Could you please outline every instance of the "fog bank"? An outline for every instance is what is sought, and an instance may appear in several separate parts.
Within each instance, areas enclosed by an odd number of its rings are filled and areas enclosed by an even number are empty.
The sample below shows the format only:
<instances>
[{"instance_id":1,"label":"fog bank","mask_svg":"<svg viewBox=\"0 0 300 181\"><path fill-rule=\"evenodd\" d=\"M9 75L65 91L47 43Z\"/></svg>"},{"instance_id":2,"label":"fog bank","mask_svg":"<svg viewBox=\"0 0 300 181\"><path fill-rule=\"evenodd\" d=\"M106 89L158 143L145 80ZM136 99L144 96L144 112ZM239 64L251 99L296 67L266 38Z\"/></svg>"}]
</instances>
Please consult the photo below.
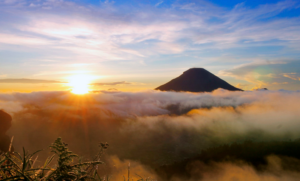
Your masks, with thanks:
<instances>
[{"instance_id":1,"label":"fog bank","mask_svg":"<svg viewBox=\"0 0 300 181\"><path fill-rule=\"evenodd\" d=\"M162 165L171 164L184 159L194 157L204 149L225 144L238 143L247 140L257 141L295 140L300 138L300 113L299 108L300 92L284 91L276 91L232 92L219 89L211 93L191 93L150 91L133 93L129 92L107 92L93 93L82 96L74 95L68 92L43 92L0 94L0 108L10 113L13 117L12 127L7 134L15 137L14 145L17 152L23 146L31 151L45 148L47 153L47 147L59 136L69 143L70 149L79 154L88 157L94 154L100 141L107 141L110 145L107 155L115 155L117 159L126 159L146 165L150 168L154 169Z\"/></svg>"}]
</instances>

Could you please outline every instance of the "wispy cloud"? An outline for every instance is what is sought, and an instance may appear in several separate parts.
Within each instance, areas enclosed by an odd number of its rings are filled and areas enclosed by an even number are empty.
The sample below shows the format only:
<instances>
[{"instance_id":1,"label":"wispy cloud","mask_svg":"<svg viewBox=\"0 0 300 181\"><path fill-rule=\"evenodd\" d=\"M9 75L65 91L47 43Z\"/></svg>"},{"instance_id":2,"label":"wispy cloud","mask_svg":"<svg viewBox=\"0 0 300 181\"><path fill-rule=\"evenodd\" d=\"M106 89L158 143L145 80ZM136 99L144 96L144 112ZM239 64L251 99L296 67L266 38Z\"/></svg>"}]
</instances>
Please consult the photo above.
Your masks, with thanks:
<instances>
[{"instance_id":1,"label":"wispy cloud","mask_svg":"<svg viewBox=\"0 0 300 181\"><path fill-rule=\"evenodd\" d=\"M109 9L105 6L95 7L82 6L68 1L24 1L11 3L1 6L2 14L9 15L14 14L14 21L5 21L5 27L2 32L0 42L7 44L16 44L27 46L34 44L44 45L48 44L50 48L58 48L103 58L103 60L133 58L137 56L148 56L154 54L161 53L176 54L190 49L196 44L204 45L214 43L216 48L229 48L233 46L245 45L257 42L261 42L275 40L287 41L286 44L291 41L299 41L300 31L299 19L295 18L285 19L280 19L265 21L265 19L272 17L285 10L295 8L296 1L282 1L275 4L269 4L250 9L240 4L230 11L223 10L215 6L198 3L188 4L177 4L170 9L162 9L148 8L144 7L142 11L137 8L133 8L130 14L120 7L112 5L115 9ZM175 49L173 45L177 44L182 40L186 41L185 45ZM122 50L128 45L135 45L140 45L134 48L127 47L127 51ZM157 52L156 47L157 45L165 51ZM192 12L185 10L190 6L194 8ZM212 17L218 19L218 23L211 21ZM11 34L2 34L9 31ZM206 12L212 10L211 14ZM158 5L164 1L162 1L155 5ZM3 26L3 21L0 22ZM150 50L148 44L150 44Z\"/></svg>"},{"instance_id":2,"label":"wispy cloud","mask_svg":"<svg viewBox=\"0 0 300 181\"><path fill-rule=\"evenodd\" d=\"M21 79L0 79L0 83L20 83L33 84L48 83L66 83L64 82L52 80L47 80L31 79L27 79L23 78Z\"/></svg>"},{"instance_id":3,"label":"wispy cloud","mask_svg":"<svg viewBox=\"0 0 300 181\"><path fill-rule=\"evenodd\" d=\"M286 60L286 61L279 60L273 61L257 60L250 63L243 64L235 67L231 69L223 70L218 73L219 76L227 76L232 77L238 80L242 80L248 82L248 84L246 84L242 87L248 87L248 89L254 88L271 87L275 85L285 85L291 83L287 78L295 80L300 80L300 76L298 76L298 73L279 73L286 69L290 69L294 66L298 66L297 61ZM240 86L243 84L239 84Z\"/></svg>"},{"instance_id":4,"label":"wispy cloud","mask_svg":"<svg viewBox=\"0 0 300 181\"><path fill-rule=\"evenodd\" d=\"M163 3L165 1L160 1L154 5L156 6L154 7L157 7Z\"/></svg>"},{"instance_id":5,"label":"wispy cloud","mask_svg":"<svg viewBox=\"0 0 300 181\"><path fill-rule=\"evenodd\" d=\"M282 75L285 77L289 78L293 80L299 80L300 82L300 75L299 77L298 73L283 73Z\"/></svg>"},{"instance_id":6,"label":"wispy cloud","mask_svg":"<svg viewBox=\"0 0 300 181\"><path fill-rule=\"evenodd\" d=\"M288 82L274 82L271 84L277 85L288 84Z\"/></svg>"},{"instance_id":7,"label":"wispy cloud","mask_svg":"<svg viewBox=\"0 0 300 181\"><path fill-rule=\"evenodd\" d=\"M122 85L127 85L132 84L130 82L122 81L120 82L115 82L101 83L93 83L90 85L99 86L107 86Z\"/></svg>"},{"instance_id":8,"label":"wispy cloud","mask_svg":"<svg viewBox=\"0 0 300 181\"><path fill-rule=\"evenodd\" d=\"M263 74L257 71L256 71L258 67L265 66L282 64L286 64L286 62L282 61L277 61L271 62L269 61L260 60L249 63L240 65L233 68L229 70L223 70L219 72L219 75L224 76L229 76L234 77L238 79L246 80L249 82L255 83L257 80L257 76L266 75L264 76L271 77L269 76L274 77L274 74L270 74L269 71L267 74ZM256 75L256 79L255 77Z\"/></svg>"},{"instance_id":9,"label":"wispy cloud","mask_svg":"<svg viewBox=\"0 0 300 181\"><path fill-rule=\"evenodd\" d=\"M146 85L143 83L129 82L125 81L122 81L118 82L114 82L100 83L93 83L90 85L99 86L109 86L124 85Z\"/></svg>"}]
</instances>

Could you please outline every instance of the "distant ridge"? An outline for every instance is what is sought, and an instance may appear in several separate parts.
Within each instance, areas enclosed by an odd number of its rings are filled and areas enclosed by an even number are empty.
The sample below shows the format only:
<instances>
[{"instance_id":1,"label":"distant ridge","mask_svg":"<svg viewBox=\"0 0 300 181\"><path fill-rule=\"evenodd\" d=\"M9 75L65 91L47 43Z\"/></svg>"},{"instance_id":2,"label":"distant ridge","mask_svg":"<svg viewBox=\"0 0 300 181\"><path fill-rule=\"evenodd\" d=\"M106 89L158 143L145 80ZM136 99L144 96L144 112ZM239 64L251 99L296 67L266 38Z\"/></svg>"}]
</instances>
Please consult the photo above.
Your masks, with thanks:
<instances>
[{"instance_id":1,"label":"distant ridge","mask_svg":"<svg viewBox=\"0 0 300 181\"><path fill-rule=\"evenodd\" d=\"M208 71L202 68L191 68L183 73L182 75L172 80L167 83L156 88L155 90L168 91L179 91L200 92L211 92L216 89L220 88L232 91L243 91L229 84L225 81L216 76Z\"/></svg>"}]
</instances>

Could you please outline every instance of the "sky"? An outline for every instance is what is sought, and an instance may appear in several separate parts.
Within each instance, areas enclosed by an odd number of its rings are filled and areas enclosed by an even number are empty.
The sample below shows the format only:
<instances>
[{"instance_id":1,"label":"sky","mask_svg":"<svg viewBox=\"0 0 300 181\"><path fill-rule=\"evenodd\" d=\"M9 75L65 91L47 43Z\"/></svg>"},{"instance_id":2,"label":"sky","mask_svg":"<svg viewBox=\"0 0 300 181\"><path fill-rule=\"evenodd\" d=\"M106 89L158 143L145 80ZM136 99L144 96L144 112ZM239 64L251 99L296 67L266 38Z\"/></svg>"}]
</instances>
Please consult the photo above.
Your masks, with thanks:
<instances>
[{"instance_id":1,"label":"sky","mask_svg":"<svg viewBox=\"0 0 300 181\"><path fill-rule=\"evenodd\" d=\"M254 0L242 1L234 0L230 1L214 0L209 1L199 0L65 0L0 0L0 92L22 92L68 90L73 88L69 83L82 77L88 77L90 90L108 90L137 91L153 89L182 74L185 70L195 67L202 67L235 86L245 90L260 88L294 90L300 90L300 0Z\"/></svg>"}]
</instances>

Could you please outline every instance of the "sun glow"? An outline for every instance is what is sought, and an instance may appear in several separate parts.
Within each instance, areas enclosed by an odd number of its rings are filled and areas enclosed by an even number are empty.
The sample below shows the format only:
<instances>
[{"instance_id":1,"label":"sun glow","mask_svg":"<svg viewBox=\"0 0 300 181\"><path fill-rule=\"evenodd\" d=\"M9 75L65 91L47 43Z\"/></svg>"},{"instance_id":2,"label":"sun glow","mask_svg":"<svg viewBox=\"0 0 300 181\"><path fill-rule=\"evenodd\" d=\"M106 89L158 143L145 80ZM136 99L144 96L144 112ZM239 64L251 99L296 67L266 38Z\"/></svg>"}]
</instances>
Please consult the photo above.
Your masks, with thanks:
<instances>
[{"instance_id":1,"label":"sun glow","mask_svg":"<svg viewBox=\"0 0 300 181\"><path fill-rule=\"evenodd\" d=\"M89 85L94 78L90 75L80 74L82 75L74 75L70 77L69 78L69 86L73 87L71 92L75 94L84 94L88 93L90 89L89 90Z\"/></svg>"}]
</instances>

